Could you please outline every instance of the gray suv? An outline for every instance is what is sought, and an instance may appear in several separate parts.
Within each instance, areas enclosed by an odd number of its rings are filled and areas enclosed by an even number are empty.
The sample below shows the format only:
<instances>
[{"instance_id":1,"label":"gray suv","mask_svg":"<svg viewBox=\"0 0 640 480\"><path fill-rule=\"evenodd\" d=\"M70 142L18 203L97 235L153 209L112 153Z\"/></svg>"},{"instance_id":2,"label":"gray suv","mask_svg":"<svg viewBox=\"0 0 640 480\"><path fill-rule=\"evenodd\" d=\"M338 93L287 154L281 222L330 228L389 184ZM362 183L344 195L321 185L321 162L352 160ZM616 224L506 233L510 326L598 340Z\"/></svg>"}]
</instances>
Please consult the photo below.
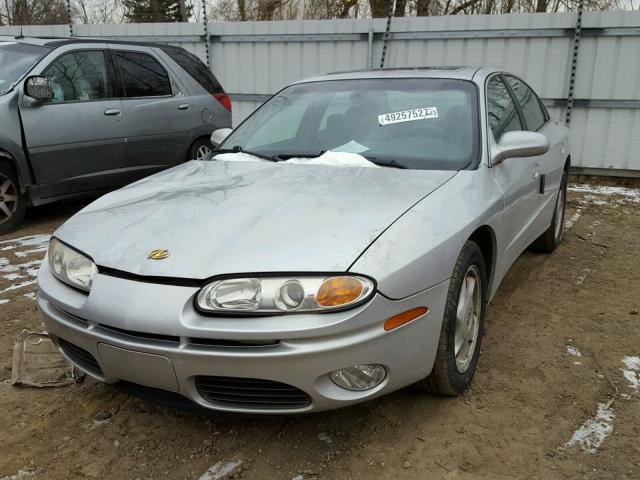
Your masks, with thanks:
<instances>
[{"instance_id":1,"label":"gray suv","mask_svg":"<svg viewBox=\"0 0 640 480\"><path fill-rule=\"evenodd\" d=\"M206 66L194 55L181 48L166 45L91 39L0 37L0 234L12 231L21 223L27 205L38 205L69 197L90 194L117 187L190 159L205 157L211 150L210 135L214 130L231 126L231 103L220 84Z\"/></svg>"}]
</instances>

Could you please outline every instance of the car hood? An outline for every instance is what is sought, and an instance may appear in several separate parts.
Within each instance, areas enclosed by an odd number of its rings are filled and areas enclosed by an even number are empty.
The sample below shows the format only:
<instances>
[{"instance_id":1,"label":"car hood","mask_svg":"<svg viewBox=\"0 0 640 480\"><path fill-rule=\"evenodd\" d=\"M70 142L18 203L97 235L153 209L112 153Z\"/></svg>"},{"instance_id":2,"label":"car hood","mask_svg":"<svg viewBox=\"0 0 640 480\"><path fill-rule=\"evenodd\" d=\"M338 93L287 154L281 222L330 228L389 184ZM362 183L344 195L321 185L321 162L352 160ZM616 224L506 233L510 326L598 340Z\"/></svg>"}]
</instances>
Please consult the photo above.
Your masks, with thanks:
<instances>
[{"instance_id":1,"label":"car hood","mask_svg":"<svg viewBox=\"0 0 640 480\"><path fill-rule=\"evenodd\" d=\"M162 172L104 196L77 213L55 233L56 237L90 256L97 265L138 275L202 279L221 274L271 272L345 272L361 253L392 223L413 205L455 175L453 171L422 171L387 168L360 168L249 162L192 161L178 167ZM170 255L162 260L149 260L148 255L152 249L168 249Z\"/></svg>"}]
</instances>

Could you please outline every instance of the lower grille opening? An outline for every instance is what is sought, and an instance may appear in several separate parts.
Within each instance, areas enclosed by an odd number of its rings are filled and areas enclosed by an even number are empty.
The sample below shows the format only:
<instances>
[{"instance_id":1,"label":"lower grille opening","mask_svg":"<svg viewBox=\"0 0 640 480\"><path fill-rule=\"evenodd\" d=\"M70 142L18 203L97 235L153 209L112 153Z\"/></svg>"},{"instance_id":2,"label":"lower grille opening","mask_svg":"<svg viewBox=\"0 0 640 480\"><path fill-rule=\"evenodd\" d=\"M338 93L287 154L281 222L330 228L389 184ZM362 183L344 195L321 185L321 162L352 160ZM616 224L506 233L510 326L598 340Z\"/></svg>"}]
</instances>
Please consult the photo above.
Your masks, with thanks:
<instances>
[{"instance_id":1,"label":"lower grille opening","mask_svg":"<svg viewBox=\"0 0 640 480\"><path fill-rule=\"evenodd\" d=\"M162 406L173 408L190 409L195 409L200 410L204 408L179 393L167 391L124 381L119 382L111 385L115 388L128 394L130 394L149 402Z\"/></svg>"},{"instance_id":2,"label":"lower grille opening","mask_svg":"<svg viewBox=\"0 0 640 480\"><path fill-rule=\"evenodd\" d=\"M101 376L103 376L103 373L97 361L93 355L85 350L61 338L58 338L58 342L63 351L71 360L83 369Z\"/></svg>"},{"instance_id":3,"label":"lower grille opening","mask_svg":"<svg viewBox=\"0 0 640 480\"><path fill-rule=\"evenodd\" d=\"M179 345L180 341L180 337L178 336L166 335L141 332L128 330L102 324L99 324L99 328L127 337L131 340L143 341L148 340Z\"/></svg>"},{"instance_id":4,"label":"lower grille opening","mask_svg":"<svg viewBox=\"0 0 640 480\"><path fill-rule=\"evenodd\" d=\"M258 341L245 341L231 340L219 339L197 338L189 338L189 344L195 346L218 347L264 347L278 345L280 342L276 340Z\"/></svg>"},{"instance_id":5,"label":"lower grille opening","mask_svg":"<svg viewBox=\"0 0 640 480\"><path fill-rule=\"evenodd\" d=\"M311 404L311 399L308 394L297 388L286 384L269 380L228 377L206 376L195 376L195 385L198 392L207 402L217 405L236 408L274 410L279 409L292 409L303 408Z\"/></svg>"}]
</instances>

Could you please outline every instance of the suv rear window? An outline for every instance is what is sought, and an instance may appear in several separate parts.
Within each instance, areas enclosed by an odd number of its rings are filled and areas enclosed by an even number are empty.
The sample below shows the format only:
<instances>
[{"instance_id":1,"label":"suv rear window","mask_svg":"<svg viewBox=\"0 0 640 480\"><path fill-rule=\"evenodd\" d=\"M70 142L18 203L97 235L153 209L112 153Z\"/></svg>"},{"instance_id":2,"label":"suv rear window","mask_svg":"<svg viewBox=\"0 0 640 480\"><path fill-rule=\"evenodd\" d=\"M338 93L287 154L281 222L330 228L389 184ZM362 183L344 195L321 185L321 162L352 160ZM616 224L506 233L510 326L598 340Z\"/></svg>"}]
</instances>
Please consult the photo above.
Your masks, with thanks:
<instances>
[{"instance_id":1,"label":"suv rear window","mask_svg":"<svg viewBox=\"0 0 640 480\"><path fill-rule=\"evenodd\" d=\"M210 94L224 93L224 90L213 74L199 58L193 54L183 49L175 48L167 48L165 47L161 49L168 55L195 80Z\"/></svg>"}]
</instances>

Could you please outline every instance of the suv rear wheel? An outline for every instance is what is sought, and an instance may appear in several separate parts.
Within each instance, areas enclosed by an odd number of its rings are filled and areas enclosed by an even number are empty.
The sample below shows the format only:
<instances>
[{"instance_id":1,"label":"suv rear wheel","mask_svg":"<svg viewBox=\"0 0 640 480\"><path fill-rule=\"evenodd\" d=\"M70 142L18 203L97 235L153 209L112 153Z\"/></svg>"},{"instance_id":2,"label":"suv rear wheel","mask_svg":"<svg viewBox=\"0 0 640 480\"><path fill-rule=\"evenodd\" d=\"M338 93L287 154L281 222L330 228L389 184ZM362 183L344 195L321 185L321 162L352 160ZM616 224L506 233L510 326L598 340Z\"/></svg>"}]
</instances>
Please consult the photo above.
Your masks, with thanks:
<instances>
[{"instance_id":1,"label":"suv rear wheel","mask_svg":"<svg viewBox=\"0 0 640 480\"><path fill-rule=\"evenodd\" d=\"M26 196L21 193L16 173L12 165L7 162L0 161L0 234L5 234L13 231L22 223L26 209Z\"/></svg>"}]
</instances>

